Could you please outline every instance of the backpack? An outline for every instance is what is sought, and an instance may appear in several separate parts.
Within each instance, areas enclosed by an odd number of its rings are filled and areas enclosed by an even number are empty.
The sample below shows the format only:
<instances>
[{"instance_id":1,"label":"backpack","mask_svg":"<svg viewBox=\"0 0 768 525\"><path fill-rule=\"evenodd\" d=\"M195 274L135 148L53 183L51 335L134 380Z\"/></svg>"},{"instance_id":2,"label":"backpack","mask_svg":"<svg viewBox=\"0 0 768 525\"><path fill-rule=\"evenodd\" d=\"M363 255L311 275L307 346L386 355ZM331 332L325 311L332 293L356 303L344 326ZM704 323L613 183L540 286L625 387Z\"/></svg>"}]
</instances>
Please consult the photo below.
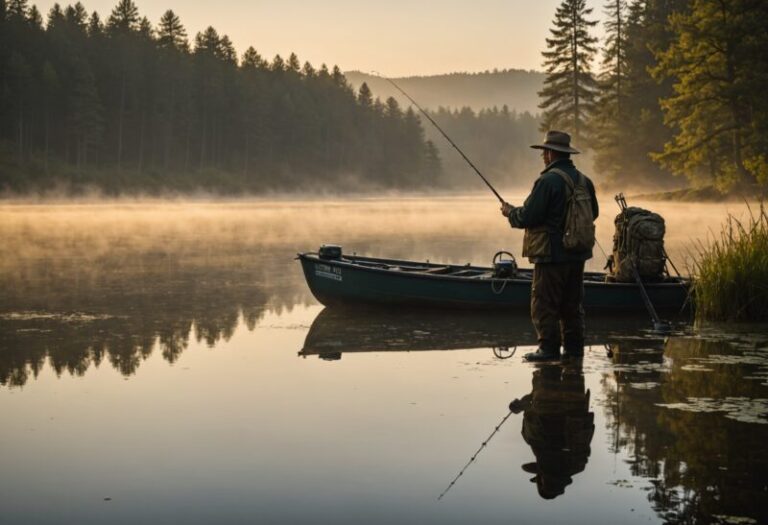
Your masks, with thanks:
<instances>
[{"instance_id":1,"label":"backpack","mask_svg":"<svg viewBox=\"0 0 768 525\"><path fill-rule=\"evenodd\" d=\"M566 252L572 252L579 253L591 251L595 244L595 230L591 196L584 175L577 171L579 181L575 184L570 176L562 170L556 168L551 170L557 173L564 179L569 190L566 201L565 222L563 232L563 246Z\"/></svg>"},{"instance_id":2,"label":"backpack","mask_svg":"<svg viewBox=\"0 0 768 525\"><path fill-rule=\"evenodd\" d=\"M666 265L666 254L664 248L665 222L660 215L638 207L628 207L618 214L615 219L615 229L611 270L614 280L621 282L635 282L635 277L632 268L633 261L641 278L645 280L662 280Z\"/></svg>"}]
</instances>

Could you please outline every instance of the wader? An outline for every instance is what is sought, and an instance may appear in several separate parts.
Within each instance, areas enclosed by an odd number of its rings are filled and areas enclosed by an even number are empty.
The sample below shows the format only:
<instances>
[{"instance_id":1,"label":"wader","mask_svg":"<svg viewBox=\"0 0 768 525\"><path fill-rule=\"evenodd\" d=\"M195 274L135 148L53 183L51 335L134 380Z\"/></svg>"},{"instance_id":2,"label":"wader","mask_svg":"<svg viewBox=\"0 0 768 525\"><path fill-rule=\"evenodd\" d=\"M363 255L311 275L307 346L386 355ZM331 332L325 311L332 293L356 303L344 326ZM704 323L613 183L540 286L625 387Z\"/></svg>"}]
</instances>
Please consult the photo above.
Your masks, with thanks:
<instances>
[{"instance_id":1,"label":"wader","mask_svg":"<svg viewBox=\"0 0 768 525\"><path fill-rule=\"evenodd\" d=\"M565 356L582 356L584 351L584 316L583 301L584 289L583 285L584 261L577 262L545 263L534 264L534 268L531 298L531 318L536 331L540 350L545 354L558 355L562 344Z\"/></svg>"}]
</instances>

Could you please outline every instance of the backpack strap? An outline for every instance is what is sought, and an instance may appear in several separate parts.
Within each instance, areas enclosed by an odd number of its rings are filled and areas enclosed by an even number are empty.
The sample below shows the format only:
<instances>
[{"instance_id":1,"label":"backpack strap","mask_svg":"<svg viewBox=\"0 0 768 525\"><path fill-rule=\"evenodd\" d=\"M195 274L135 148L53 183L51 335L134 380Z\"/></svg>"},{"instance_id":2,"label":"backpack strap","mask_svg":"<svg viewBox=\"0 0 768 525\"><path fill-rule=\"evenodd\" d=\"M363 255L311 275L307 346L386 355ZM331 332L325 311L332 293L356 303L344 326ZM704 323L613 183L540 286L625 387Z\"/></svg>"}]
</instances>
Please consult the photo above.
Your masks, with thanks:
<instances>
[{"instance_id":1,"label":"backpack strap","mask_svg":"<svg viewBox=\"0 0 768 525\"><path fill-rule=\"evenodd\" d=\"M575 185L571 177L563 170L559 168L551 168L549 171L556 173L562 177L565 181L568 188L573 192L575 189ZM584 177L582 173L577 170L578 179L578 183L580 186L584 184Z\"/></svg>"}]
</instances>

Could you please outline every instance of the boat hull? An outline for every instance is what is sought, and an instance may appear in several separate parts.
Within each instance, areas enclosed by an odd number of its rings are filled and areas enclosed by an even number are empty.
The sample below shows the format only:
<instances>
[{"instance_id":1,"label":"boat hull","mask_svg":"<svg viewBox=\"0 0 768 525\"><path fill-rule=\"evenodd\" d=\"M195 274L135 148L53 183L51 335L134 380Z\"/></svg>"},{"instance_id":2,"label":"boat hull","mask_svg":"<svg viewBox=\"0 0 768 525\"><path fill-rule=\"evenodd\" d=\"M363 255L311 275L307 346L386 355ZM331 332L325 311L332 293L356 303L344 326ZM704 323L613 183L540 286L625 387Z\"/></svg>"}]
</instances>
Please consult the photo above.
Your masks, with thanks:
<instances>
[{"instance_id":1,"label":"boat hull","mask_svg":"<svg viewBox=\"0 0 768 525\"><path fill-rule=\"evenodd\" d=\"M323 259L313 252L298 255L309 288L318 301L327 306L375 305L397 307L476 309L530 309L531 282L531 270L521 270L521 278L497 279L432 274L391 270L400 266L419 264L429 268L437 268L441 265L386 259L363 258ZM603 282L599 280L601 274L588 274L590 279L585 279L584 307L588 310L646 311L645 306L637 283ZM689 287L686 281L647 283L645 287L656 310L681 311L687 303ZM481 271L491 269L466 266L457 268Z\"/></svg>"}]
</instances>

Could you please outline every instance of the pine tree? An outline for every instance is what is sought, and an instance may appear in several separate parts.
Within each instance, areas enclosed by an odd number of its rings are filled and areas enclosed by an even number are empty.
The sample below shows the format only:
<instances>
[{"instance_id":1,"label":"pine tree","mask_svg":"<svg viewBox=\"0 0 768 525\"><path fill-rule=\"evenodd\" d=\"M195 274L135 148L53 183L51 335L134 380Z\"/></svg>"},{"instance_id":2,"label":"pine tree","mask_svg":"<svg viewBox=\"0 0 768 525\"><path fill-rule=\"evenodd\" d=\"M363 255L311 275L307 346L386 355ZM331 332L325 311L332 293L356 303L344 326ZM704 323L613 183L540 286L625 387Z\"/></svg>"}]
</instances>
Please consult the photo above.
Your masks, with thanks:
<instances>
[{"instance_id":1,"label":"pine tree","mask_svg":"<svg viewBox=\"0 0 768 525\"><path fill-rule=\"evenodd\" d=\"M9 20L15 20L13 19L24 21L28 20L28 14L29 8L27 0L9 0L7 4L7 16Z\"/></svg>"},{"instance_id":2,"label":"pine tree","mask_svg":"<svg viewBox=\"0 0 768 525\"><path fill-rule=\"evenodd\" d=\"M113 9L107 23L108 30L113 33L126 33L138 30L140 21L138 9L133 0L120 0L118 4Z\"/></svg>"},{"instance_id":3,"label":"pine tree","mask_svg":"<svg viewBox=\"0 0 768 525\"><path fill-rule=\"evenodd\" d=\"M658 78L671 78L675 80L674 94L662 101L666 124L675 130L675 136L655 158L675 172L696 180L712 181L720 188L726 190L734 185L755 182L768 183L768 139L765 134L768 115L768 103L763 95L768 68L765 52L768 47L768 4L761 0L694 0L688 12L674 14L670 20L672 30L679 35L668 48L657 55L659 63L655 71Z\"/></svg>"},{"instance_id":4,"label":"pine tree","mask_svg":"<svg viewBox=\"0 0 768 525\"><path fill-rule=\"evenodd\" d=\"M285 71L285 62L281 56L278 54L274 57L270 67L271 71L276 72L280 72Z\"/></svg>"},{"instance_id":5,"label":"pine tree","mask_svg":"<svg viewBox=\"0 0 768 525\"><path fill-rule=\"evenodd\" d=\"M264 69L266 68L268 64L258 52L251 45L245 52L241 60L241 65L243 68Z\"/></svg>"},{"instance_id":6,"label":"pine tree","mask_svg":"<svg viewBox=\"0 0 768 525\"><path fill-rule=\"evenodd\" d=\"M373 102L372 93L369 87L366 82L363 82L359 89L357 99L359 104L364 108L371 109Z\"/></svg>"},{"instance_id":7,"label":"pine tree","mask_svg":"<svg viewBox=\"0 0 768 525\"><path fill-rule=\"evenodd\" d=\"M603 49L602 72L599 79L599 96L594 118L591 125L595 150L595 167L608 181L617 182L621 176L632 170L627 164L623 149L628 137L626 131L630 129L626 108L628 67L627 60L627 27L628 7L625 0L608 0L604 10L607 18L605 23L606 39Z\"/></svg>"},{"instance_id":8,"label":"pine tree","mask_svg":"<svg viewBox=\"0 0 768 525\"><path fill-rule=\"evenodd\" d=\"M316 73L317 73L315 69L311 64L310 62L306 61L302 67L301 73L304 78L310 78L315 77Z\"/></svg>"},{"instance_id":9,"label":"pine tree","mask_svg":"<svg viewBox=\"0 0 768 525\"><path fill-rule=\"evenodd\" d=\"M172 10L167 10L161 17L157 31L157 39L158 45L162 48L167 48L182 51L187 51L189 46L186 31L179 18Z\"/></svg>"},{"instance_id":10,"label":"pine tree","mask_svg":"<svg viewBox=\"0 0 768 525\"><path fill-rule=\"evenodd\" d=\"M146 40L152 40L154 37L154 29L151 24L151 23L147 17L142 17L139 23L137 31L141 37L142 37Z\"/></svg>"},{"instance_id":11,"label":"pine tree","mask_svg":"<svg viewBox=\"0 0 768 525\"><path fill-rule=\"evenodd\" d=\"M227 35L223 35L220 40L219 45L217 51L217 57L233 65L237 65L237 57L236 52L233 45L231 41Z\"/></svg>"},{"instance_id":12,"label":"pine tree","mask_svg":"<svg viewBox=\"0 0 768 525\"><path fill-rule=\"evenodd\" d=\"M103 35L104 30L104 26L97 12L95 10L89 18L87 32L89 37L93 39L97 38Z\"/></svg>"},{"instance_id":13,"label":"pine tree","mask_svg":"<svg viewBox=\"0 0 768 525\"><path fill-rule=\"evenodd\" d=\"M596 91L596 83L591 71L591 62L596 51L595 43L597 39L589 34L589 29L598 23L587 18L592 12L592 8L586 8L586 0L563 0L555 13L554 28L550 29L551 37L546 39L547 50L542 53L547 76L539 96L543 99L539 107L544 110L542 117L542 130L551 129L561 129L569 132L573 135L575 144L585 146L585 140L588 135L587 124L594 110Z\"/></svg>"},{"instance_id":14,"label":"pine tree","mask_svg":"<svg viewBox=\"0 0 768 525\"><path fill-rule=\"evenodd\" d=\"M41 14L38 9L34 4L28 11L28 20L31 26L36 29L41 30L43 29L43 22Z\"/></svg>"},{"instance_id":15,"label":"pine tree","mask_svg":"<svg viewBox=\"0 0 768 525\"><path fill-rule=\"evenodd\" d=\"M41 77L43 90L44 134L43 150L44 160L44 169L47 174L49 170L51 118L52 111L58 97L61 85L57 72L49 61L45 61L43 65Z\"/></svg>"},{"instance_id":16,"label":"pine tree","mask_svg":"<svg viewBox=\"0 0 768 525\"><path fill-rule=\"evenodd\" d=\"M70 112L70 126L76 142L76 155L77 167L80 168L88 162L89 152L99 143L103 130L102 108L98 95L94 78L87 64L82 61L77 61L72 89L69 100Z\"/></svg>"},{"instance_id":17,"label":"pine tree","mask_svg":"<svg viewBox=\"0 0 768 525\"><path fill-rule=\"evenodd\" d=\"M217 31L213 27L209 26L205 31L197 33L195 40L195 46L194 53L197 55L203 55L213 57L215 57L219 54L220 38Z\"/></svg>"},{"instance_id":18,"label":"pine tree","mask_svg":"<svg viewBox=\"0 0 768 525\"><path fill-rule=\"evenodd\" d=\"M65 19L71 27L76 28L80 33L86 33L88 16L87 12L81 3L77 2L74 6L69 6L65 8L64 15Z\"/></svg>"},{"instance_id":19,"label":"pine tree","mask_svg":"<svg viewBox=\"0 0 768 525\"><path fill-rule=\"evenodd\" d=\"M295 53L291 53L288 60L286 68L289 72L290 71L297 73L299 72L301 66L298 57Z\"/></svg>"}]
</instances>

